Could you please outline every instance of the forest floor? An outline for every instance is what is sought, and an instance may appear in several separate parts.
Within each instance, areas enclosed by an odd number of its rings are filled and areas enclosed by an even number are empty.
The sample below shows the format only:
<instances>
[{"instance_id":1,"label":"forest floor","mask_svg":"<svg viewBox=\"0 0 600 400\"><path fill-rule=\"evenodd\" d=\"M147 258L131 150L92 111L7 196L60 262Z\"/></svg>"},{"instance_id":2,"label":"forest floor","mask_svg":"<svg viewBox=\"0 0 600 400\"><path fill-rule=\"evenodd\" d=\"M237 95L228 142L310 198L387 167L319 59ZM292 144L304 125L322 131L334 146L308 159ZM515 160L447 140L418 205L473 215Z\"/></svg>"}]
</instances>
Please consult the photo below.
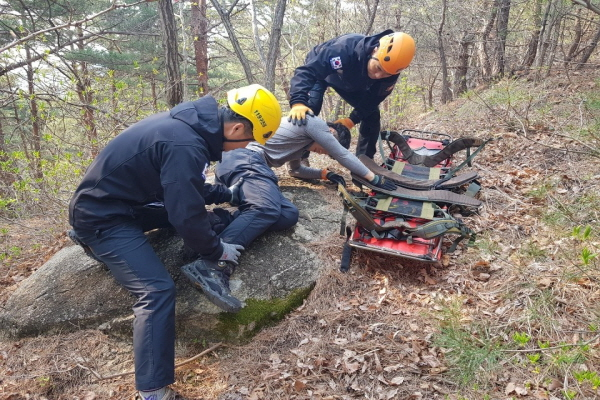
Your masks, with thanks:
<instances>
[{"instance_id":1,"label":"forest floor","mask_svg":"<svg viewBox=\"0 0 600 400\"><path fill-rule=\"evenodd\" d=\"M329 242L313 245L323 258L323 273L306 302L275 326L263 329L247 344L223 346L177 369L175 389L188 399L251 400L264 399L600 399L600 268L596 256L600 250L599 192L600 71L585 71L578 75L550 77L537 84L525 77L504 81L407 122L402 127L450 133L455 137L497 138L478 155L472 167L481 174L481 212L463 219L478 235L475 247L459 246L459 250L436 264L425 264L355 249L349 273L338 272L343 239L333 231ZM72 333L0 343L0 400L43 399L134 399L132 375L99 381L98 376L132 369L132 345L91 329ZM17 285L68 242L61 236L41 238L33 232L47 222L41 218L2 228L2 247L23 249L0 266L0 301L4 301ZM178 363L199 353L212 344L177 343ZM331 207L342 207L336 193L331 189ZM294 185L281 169L282 185ZM382 128L399 129L392 122Z\"/></svg>"}]
</instances>

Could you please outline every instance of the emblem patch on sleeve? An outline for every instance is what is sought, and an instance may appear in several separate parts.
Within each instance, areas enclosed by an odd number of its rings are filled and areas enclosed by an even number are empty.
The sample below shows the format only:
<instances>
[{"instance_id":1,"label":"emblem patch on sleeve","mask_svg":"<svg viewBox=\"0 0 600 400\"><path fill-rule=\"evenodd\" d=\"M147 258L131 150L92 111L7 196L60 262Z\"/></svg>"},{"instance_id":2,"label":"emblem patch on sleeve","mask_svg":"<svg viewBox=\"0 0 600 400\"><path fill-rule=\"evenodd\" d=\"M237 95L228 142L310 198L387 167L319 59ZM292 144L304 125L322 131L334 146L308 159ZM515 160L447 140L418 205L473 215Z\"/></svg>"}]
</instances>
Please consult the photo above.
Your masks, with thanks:
<instances>
[{"instance_id":1,"label":"emblem patch on sleeve","mask_svg":"<svg viewBox=\"0 0 600 400\"><path fill-rule=\"evenodd\" d=\"M202 173L202 177L205 181L206 179L206 175L209 165L209 163L206 163L204 169Z\"/></svg>"},{"instance_id":2,"label":"emblem patch on sleeve","mask_svg":"<svg viewBox=\"0 0 600 400\"><path fill-rule=\"evenodd\" d=\"M330 61L331 67L335 70L341 69L342 68L342 64L341 59L338 55L338 57L334 57L330 59Z\"/></svg>"}]
</instances>

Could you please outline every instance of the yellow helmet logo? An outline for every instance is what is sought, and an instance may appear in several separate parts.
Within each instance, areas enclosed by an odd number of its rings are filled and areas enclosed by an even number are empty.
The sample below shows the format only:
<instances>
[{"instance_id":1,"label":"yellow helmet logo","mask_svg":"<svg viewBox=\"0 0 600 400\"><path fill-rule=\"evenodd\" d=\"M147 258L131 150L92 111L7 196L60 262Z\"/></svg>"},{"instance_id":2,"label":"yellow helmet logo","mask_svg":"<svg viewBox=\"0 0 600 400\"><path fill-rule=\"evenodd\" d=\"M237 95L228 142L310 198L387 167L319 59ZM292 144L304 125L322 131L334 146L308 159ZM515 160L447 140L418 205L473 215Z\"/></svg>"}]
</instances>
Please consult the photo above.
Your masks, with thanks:
<instances>
[{"instance_id":1,"label":"yellow helmet logo","mask_svg":"<svg viewBox=\"0 0 600 400\"><path fill-rule=\"evenodd\" d=\"M262 144L266 142L278 128L281 121L281 108L278 101L272 93L261 85L255 84L228 91L228 103L231 109L238 114L248 119L253 124L253 135L255 140Z\"/></svg>"}]
</instances>

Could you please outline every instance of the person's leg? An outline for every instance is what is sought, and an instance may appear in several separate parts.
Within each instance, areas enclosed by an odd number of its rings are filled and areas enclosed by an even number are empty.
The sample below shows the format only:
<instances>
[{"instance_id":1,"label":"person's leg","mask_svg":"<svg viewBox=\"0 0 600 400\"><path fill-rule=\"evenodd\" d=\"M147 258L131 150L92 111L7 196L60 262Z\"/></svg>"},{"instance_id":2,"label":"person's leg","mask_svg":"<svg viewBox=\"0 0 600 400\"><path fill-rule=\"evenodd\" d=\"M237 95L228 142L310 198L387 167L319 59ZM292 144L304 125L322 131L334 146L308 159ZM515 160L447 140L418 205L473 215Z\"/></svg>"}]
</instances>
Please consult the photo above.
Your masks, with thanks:
<instances>
[{"instance_id":1,"label":"person's leg","mask_svg":"<svg viewBox=\"0 0 600 400\"><path fill-rule=\"evenodd\" d=\"M161 388L174 382L175 299L176 295L174 281L154 251L140 227L133 223L120 225L103 231L92 232L76 229L77 236L90 247L94 254L108 266L116 280L138 299L133 308L135 318L133 325L133 339L136 389L146 391Z\"/></svg>"},{"instance_id":2,"label":"person's leg","mask_svg":"<svg viewBox=\"0 0 600 400\"><path fill-rule=\"evenodd\" d=\"M373 159L376 152L376 146L381 128L379 105L371 92L347 92L336 89L336 92L348 103L354 108L354 112L360 116L359 137L356 149L356 156L364 154Z\"/></svg>"},{"instance_id":3,"label":"person's leg","mask_svg":"<svg viewBox=\"0 0 600 400\"><path fill-rule=\"evenodd\" d=\"M272 225L278 222L281 217L281 206L282 196L276 183L270 179L259 175L247 176L242 185L243 196L239 208L240 214L224 230L220 235L223 241L229 243L238 244L246 247L252 243L258 236L270 229ZM288 224L283 221L283 225Z\"/></svg>"},{"instance_id":4,"label":"person's leg","mask_svg":"<svg viewBox=\"0 0 600 400\"><path fill-rule=\"evenodd\" d=\"M280 215L279 219L268 228L268 232L275 231L279 231L288 229L296 225L298 221L299 215L299 211L297 207L280 192L281 200L281 206Z\"/></svg>"},{"instance_id":5,"label":"person's leg","mask_svg":"<svg viewBox=\"0 0 600 400\"><path fill-rule=\"evenodd\" d=\"M225 242L242 245L246 247L259 235L270 229L272 225L278 223L282 217L282 201L286 206L286 213L280 223L284 230L297 220L291 207L295 208L281 193L277 184L277 177L267 165L261 155L256 152L245 149L238 149L223 154L222 160L215 169L215 175L218 182L230 186L243 177L244 181L241 187L241 202L238 209L240 214L224 229L220 236Z\"/></svg>"},{"instance_id":6,"label":"person's leg","mask_svg":"<svg viewBox=\"0 0 600 400\"><path fill-rule=\"evenodd\" d=\"M379 133L381 129L380 115L380 111L377 109L367 116L362 118L359 128L359 137L355 153L358 156L363 154L372 159L376 153L377 147L377 142L379 137Z\"/></svg>"}]
</instances>

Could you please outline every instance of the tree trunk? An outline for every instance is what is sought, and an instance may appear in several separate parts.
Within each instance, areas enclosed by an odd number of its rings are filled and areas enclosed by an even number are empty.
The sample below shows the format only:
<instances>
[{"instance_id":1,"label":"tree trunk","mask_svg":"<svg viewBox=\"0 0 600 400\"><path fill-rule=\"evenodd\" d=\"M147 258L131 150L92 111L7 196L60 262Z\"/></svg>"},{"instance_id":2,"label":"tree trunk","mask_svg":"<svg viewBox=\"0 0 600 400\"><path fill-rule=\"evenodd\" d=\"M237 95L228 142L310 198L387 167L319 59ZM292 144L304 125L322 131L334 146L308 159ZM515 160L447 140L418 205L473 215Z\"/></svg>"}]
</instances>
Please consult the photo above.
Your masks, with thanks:
<instances>
[{"instance_id":1,"label":"tree trunk","mask_svg":"<svg viewBox=\"0 0 600 400\"><path fill-rule=\"evenodd\" d=\"M208 39L208 22L206 14L207 9L206 4L206 0L193 0L191 4L192 19L191 24L195 55L195 63L198 82L198 88L197 92L199 96L205 95L208 91L208 47L207 43Z\"/></svg>"},{"instance_id":2,"label":"tree trunk","mask_svg":"<svg viewBox=\"0 0 600 400\"><path fill-rule=\"evenodd\" d=\"M450 88L450 84L448 78L448 73L447 62L443 40L443 32L445 21L447 8L447 4L446 0L442 0L442 14L440 24L438 28L437 34L438 40L438 48L440 59L442 78L441 98L441 102L444 104L452 100L452 93Z\"/></svg>"},{"instance_id":3,"label":"tree trunk","mask_svg":"<svg viewBox=\"0 0 600 400\"><path fill-rule=\"evenodd\" d=\"M529 42L527 51L522 63L522 68L529 69L533 64L535 60L539 43L542 20L541 15L541 0L535 0L534 17L533 15L535 29L532 36L531 40Z\"/></svg>"},{"instance_id":4,"label":"tree trunk","mask_svg":"<svg viewBox=\"0 0 600 400\"><path fill-rule=\"evenodd\" d=\"M252 31L255 47L261 61L262 65L266 68L267 61L264 55L262 47L262 42L259 33L258 24L259 24L256 13L255 0L250 0L249 3L252 20L251 18Z\"/></svg>"},{"instance_id":5,"label":"tree trunk","mask_svg":"<svg viewBox=\"0 0 600 400\"><path fill-rule=\"evenodd\" d=\"M183 88L179 64L178 51L177 32L173 8L171 0L158 0L158 6L162 30L162 40L165 53L165 68L167 81L166 84L166 94L168 106L173 107L183 101Z\"/></svg>"},{"instance_id":6,"label":"tree trunk","mask_svg":"<svg viewBox=\"0 0 600 400\"><path fill-rule=\"evenodd\" d=\"M275 15L273 19L273 24L271 30L268 53L266 61L265 76L265 87L273 92L275 88L275 68L280 49L280 41L283 22L286 8L287 0L278 0L275 9Z\"/></svg>"},{"instance_id":7,"label":"tree trunk","mask_svg":"<svg viewBox=\"0 0 600 400\"><path fill-rule=\"evenodd\" d=\"M489 17L482 29L480 35L480 40L479 45L477 51L479 62L480 74L482 81L487 82L491 79L492 72L488 51L487 45L490 35L490 34L495 22L497 13L498 10L496 6L496 2L494 1Z\"/></svg>"},{"instance_id":8,"label":"tree trunk","mask_svg":"<svg viewBox=\"0 0 600 400\"><path fill-rule=\"evenodd\" d=\"M32 174L36 179L42 179L43 175L41 165L41 140L40 119L34 83L34 78L35 74L33 65L31 63L27 65L26 75L27 73L28 94L30 109L30 120L32 128L31 135L23 144L26 146L26 141L29 141L31 150L32 150L29 154L29 161ZM31 59L31 50L27 44L25 48L27 59Z\"/></svg>"},{"instance_id":9,"label":"tree trunk","mask_svg":"<svg viewBox=\"0 0 600 400\"><path fill-rule=\"evenodd\" d=\"M591 43L586 48L581 57L577 62L576 70L577 69L581 69L584 65L589 59L595 50L600 40L600 25L593 38Z\"/></svg>"},{"instance_id":10,"label":"tree trunk","mask_svg":"<svg viewBox=\"0 0 600 400\"><path fill-rule=\"evenodd\" d=\"M576 17L576 23L574 27L574 38L565 58L565 66L567 68L576 55L580 46L583 35L583 30L581 20L581 13L578 9Z\"/></svg>"},{"instance_id":11,"label":"tree trunk","mask_svg":"<svg viewBox=\"0 0 600 400\"><path fill-rule=\"evenodd\" d=\"M93 93L91 83L90 74L88 70L88 66L86 62L73 62L72 68L76 79L76 91L83 108L83 113L82 120L83 124L91 151L92 158L95 158L99 151L98 134L97 127L95 121L94 111L91 107L93 100ZM85 46L83 40L76 43L79 50L84 50ZM83 32L79 27L78 31L78 35L81 39Z\"/></svg>"},{"instance_id":12,"label":"tree trunk","mask_svg":"<svg viewBox=\"0 0 600 400\"><path fill-rule=\"evenodd\" d=\"M506 63L506 55L505 51L506 45L506 41L508 34L508 24L511 5L511 0L497 0L498 10L496 28L496 38L492 70L492 75L498 77L503 77L505 73Z\"/></svg>"},{"instance_id":13,"label":"tree trunk","mask_svg":"<svg viewBox=\"0 0 600 400\"><path fill-rule=\"evenodd\" d=\"M550 25L550 29L547 28L550 12L552 5L552 0L549 0L547 5L541 25L541 29L537 52L537 57L535 62L535 66L538 71L537 73L539 77L539 70L542 66L545 60L545 57L547 46L546 42L552 27Z\"/></svg>"},{"instance_id":14,"label":"tree trunk","mask_svg":"<svg viewBox=\"0 0 600 400\"><path fill-rule=\"evenodd\" d=\"M375 18L376 17L379 0L375 0L373 5L373 9L371 10L368 3L368 1L366 5L369 13L369 21L367 27L365 31L365 35L369 35L372 29Z\"/></svg>"},{"instance_id":15,"label":"tree trunk","mask_svg":"<svg viewBox=\"0 0 600 400\"><path fill-rule=\"evenodd\" d=\"M211 2L217 11L226 30L233 47L234 51L244 70L247 82L250 84L255 83L255 78L252 72L249 61L242 50L231 22L231 12L238 1L236 0L227 12L221 5L218 0L211 0Z\"/></svg>"},{"instance_id":16,"label":"tree trunk","mask_svg":"<svg viewBox=\"0 0 600 400\"><path fill-rule=\"evenodd\" d=\"M456 97L463 93L467 92L467 77L469 61L470 56L469 53L469 48L473 43L474 39L473 35L469 33L465 33L462 38L460 42L460 47L458 59L458 64L455 75L454 84L454 93Z\"/></svg>"}]
</instances>

